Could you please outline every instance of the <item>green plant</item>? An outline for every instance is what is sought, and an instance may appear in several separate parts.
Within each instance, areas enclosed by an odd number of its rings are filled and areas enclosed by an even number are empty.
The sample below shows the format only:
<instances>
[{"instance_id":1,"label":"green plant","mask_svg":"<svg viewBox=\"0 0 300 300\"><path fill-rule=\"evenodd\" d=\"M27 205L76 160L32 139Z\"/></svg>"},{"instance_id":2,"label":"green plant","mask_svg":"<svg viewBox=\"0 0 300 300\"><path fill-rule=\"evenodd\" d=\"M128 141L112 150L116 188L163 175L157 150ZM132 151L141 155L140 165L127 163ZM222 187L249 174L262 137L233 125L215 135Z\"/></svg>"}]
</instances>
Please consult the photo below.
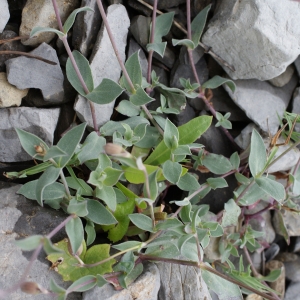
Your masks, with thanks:
<instances>
[{"instance_id":1,"label":"green plant","mask_svg":"<svg viewBox=\"0 0 300 300\"><path fill-rule=\"evenodd\" d=\"M71 51L66 38L78 12L91 9L86 7L75 10L62 27L57 9L56 1L52 0L59 24L59 30L48 28L34 28L32 35L45 31L54 31L63 42L69 55L66 67L67 77L75 89L90 102L91 112L96 125L93 103L103 104L114 101L125 89L130 99L121 101L116 110L129 118L120 122L111 121L88 135L82 143L86 123L81 124L68 131L55 146L50 147L35 135L16 129L21 143L26 152L41 163L25 171L6 173L8 177L23 177L43 172L39 179L27 183L17 192L29 199L36 200L42 207L44 203L56 209L62 208L69 216L61 225L46 236L33 236L16 242L24 250L34 250L30 265L43 247L48 257L63 278L74 282L66 291L51 280L50 291L60 299L65 299L68 294L75 291L81 292L111 282L125 288L143 271L143 260L161 261L193 266L200 268L210 288L224 297L242 297L237 284L268 299L278 299L277 295L263 282L275 280L281 272L277 270L266 277L251 277L252 263L248 254L249 263L246 272L241 258L238 271L229 259L230 255L238 256L238 249L244 249L246 254L263 246L257 240L262 234L253 230L248 223L254 215L246 215L243 208L261 201L269 201L268 209L280 209L286 206L294 207L293 198L299 195L298 164L290 175L290 182L286 188L266 172L274 162L276 147L267 152L261 136L254 130L252 135L248 167L241 164L239 155L236 151L230 158L208 152L196 140L211 126L212 116L198 117L177 128L165 115L179 113L187 98L200 98L206 103L229 139L234 141L227 129L231 128L228 113L224 116L214 111L205 92L226 83L233 91L235 87L232 81L216 76L201 85L194 67L192 51L198 44L203 31L210 5L201 12L190 23L190 4L187 0L188 32L187 39L173 41L173 45L183 45L187 47L196 82L192 84L190 79L180 79L183 89L171 88L161 84L151 65L153 51L163 56L166 44L162 39L170 30L175 14L169 13L156 17L156 0L154 4L150 41L147 48L149 52L149 69L146 81L142 76L138 52L128 58L125 65L120 61L123 72L119 84L105 78L95 89L88 61L77 51ZM239 187L225 205L224 210L217 215L209 212L209 205L201 205L201 199L212 190L227 187L226 177L234 173ZM219 248L222 260L218 263L227 275L220 272L204 261L203 249L207 247L213 237L221 237ZM163 198L170 185L174 185L188 194L184 199L167 199L177 206L177 211L168 215L160 206L156 206L158 199ZM99 231L106 233L118 253L110 255L110 244L93 244ZM26 273L14 287L20 286L27 292L36 291L49 292L33 283L25 282ZM53 246L50 238L64 225L69 238ZM194 173L201 167L220 177L212 177L200 184ZM155 111L149 111L146 105L155 100L149 95L152 90L160 93L161 106ZM109 29L101 1L96 0L113 45L114 41ZM134 194L128 187L128 183L142 185L144 191L140 194ZM79 178L77 174L83 164L89 171L85 172L86 180ZM234 233L227 233L227 227L235 227ZM173 259L182 254L187 260ZM220 290L225 278L227 288ZM294 116L287 113L286 118L290 121ZM106 137L110 137L114 143L107 143ZM283 223L283 235L288 237ZM7 291L1 291L0 296L6 295Z\"/></svg>"}]
</instances>

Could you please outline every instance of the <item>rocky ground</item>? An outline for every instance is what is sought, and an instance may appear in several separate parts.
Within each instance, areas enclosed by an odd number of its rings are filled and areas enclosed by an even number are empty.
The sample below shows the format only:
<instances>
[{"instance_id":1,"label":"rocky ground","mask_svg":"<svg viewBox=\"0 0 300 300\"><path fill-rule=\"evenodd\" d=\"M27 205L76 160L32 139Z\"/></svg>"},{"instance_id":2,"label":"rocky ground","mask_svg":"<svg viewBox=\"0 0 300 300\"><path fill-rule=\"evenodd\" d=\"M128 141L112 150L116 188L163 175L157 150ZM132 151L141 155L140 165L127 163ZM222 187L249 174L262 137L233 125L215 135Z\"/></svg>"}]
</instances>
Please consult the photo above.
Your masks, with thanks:
<instances>
[{"instance_id":1,"label":"rocky ground","mask_svg":"<svg viewBox=\"0 0 300 300\"><path fill-rule=\"evenodd\" d=\"M211 2L212 8L202 41L208 48L197 47L194 53L197 73L202 83L214 75L227 76L234 80L236 87L235 93L224 87L217 88L211 101L215 109L223 114L229 112L233 128L231 132L242 149L247 147L251 130L255 127L267 136L268 130L274 136L280 123L278 118L287 110L294 113L300 113L300 91L299 87L300 65L300 4L294 1L258 0L248 1L216 0L192 0L192 17ZM34 38L17 40L0 45L0 172L18 171L33 165L31 159L22 149L14 128L20 128L38 135L49 144L56 143L61 135L71 126L84 120L92 127L89 107L86 101L76 93L66 79L65 70L67 55L61 42L52 34L46 33ZM17 237L35 234L47 234L66 217L62 212L43 207L15 193L27 179L11 182L1 175L0 182L0 204L1 268L0 289L8 287L20 277L31 255L16 248L13 243ZM68 299L162 299L220 299L215 295L210 295L198 272L190 267L149 264L144 273L128 290L116 291L109 285L80 294L75 294ZM106 77L118 82L121 72L96 5L96 0L68 1L58 0L63 22L73 10L81 6L91 6L96 12L84 12L78 16L69 37L71 47L78 50L89 59L96 86ZM288 211L284 216L292 243L288 247L279 234L277 215L266 211L261 220L251 220L254 229L266 232L266 241L271 245L262 254L254 253L252 259L260 271L264 264L276 257L277 264L286 271L279 284L283 290L286 282L285 300L297 299L300 289L300 217ZM106 5L108 19L123 60L139 49L144 76L147 70L146 47L150 18L152 10L144 4L153 4L152 0L107 0ZM0 40L29 35L32 27L55 27L55 17L51 1L21 0L0 0ZM164 59L155 56L154 68L163 83L173 87L180 87L179 78L194 78L184 48L171 47L171 42L167 47ZM229 156L234 151L228 140L216 127L211 127L201 141L210 152ZM30 274L30 279L35 280L47 287L50 276L62 284L59 275L52 271L42 252ZM197 98L188 102L184 111L173 120L179 126L200 114L207 113L204 105ZM185 28L185 0L159 0L158 8L164 12L174 11L176 20ZM97 125L101 126L110 120L118 120L114 102L106 105L96 105ZM233 180L229 188L210 195L204 202L210 204L213 211L218 212L222 207L224 200L229 198L235 185ZM286 171L295 165L300 156L297 149L274 166L271 172ZM55 66L30 58L1 52L6 50L23 51L56 62ZM169 43L174 38L185 38L184 33L174 25L166 38ZM32 299L32 297L16 292L8 299ZM212 245L207 252L212 257L219 258ZM227 67L215 58L214 52L228 63ZM53 241L58 241L66 236L62 231ZM45 295L36 299L48 299ZM279 150L284 151L285 145ZM234 67L234 72L228 65Z\"/></svg>"}]
</instances>

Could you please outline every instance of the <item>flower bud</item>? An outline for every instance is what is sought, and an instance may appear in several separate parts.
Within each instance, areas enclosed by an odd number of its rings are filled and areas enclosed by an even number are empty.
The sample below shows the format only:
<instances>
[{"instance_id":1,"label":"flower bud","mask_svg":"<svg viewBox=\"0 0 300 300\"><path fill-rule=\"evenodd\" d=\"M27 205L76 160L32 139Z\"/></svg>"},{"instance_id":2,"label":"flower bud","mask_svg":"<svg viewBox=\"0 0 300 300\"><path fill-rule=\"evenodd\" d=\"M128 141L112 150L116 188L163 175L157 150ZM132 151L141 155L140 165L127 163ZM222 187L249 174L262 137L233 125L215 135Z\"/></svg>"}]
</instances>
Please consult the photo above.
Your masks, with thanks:
<instances>
[{"instance_id":1,"label":"flower bud","mask_svg":"<svg viewBox=\"0 0 300 300\"><path fill-rule=\"evenodd\" d=\"M33 282L24 282L23 284L22 282L21 289L22 291L28 294L30 294L34 295L39 294L41 293L41 289L37 283Z\"/></svg>"},{"instance_id":2,"label":"flower bud","mask_svg":"<svg viewBox=\"0 0 300 300\"><path fill-rule=\"evenodd\" d=\"M116 156L126 157L129 158L133 156L128 152L122 148L122 146L115 144L111 143L107 143L104 147L105 152L109 155Z\"/></svg>"}]
</instances>

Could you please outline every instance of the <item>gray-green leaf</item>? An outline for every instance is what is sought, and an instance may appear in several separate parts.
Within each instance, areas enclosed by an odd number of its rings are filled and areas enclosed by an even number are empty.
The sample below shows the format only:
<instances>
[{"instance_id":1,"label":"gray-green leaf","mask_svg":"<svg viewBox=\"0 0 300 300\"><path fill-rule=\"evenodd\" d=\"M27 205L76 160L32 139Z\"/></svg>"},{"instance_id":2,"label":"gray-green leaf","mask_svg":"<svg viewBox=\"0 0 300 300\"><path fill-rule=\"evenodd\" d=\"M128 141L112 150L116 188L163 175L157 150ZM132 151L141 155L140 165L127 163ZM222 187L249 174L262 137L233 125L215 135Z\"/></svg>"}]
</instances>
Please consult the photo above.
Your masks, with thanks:
<instances>
[{"instance_id":1,"label":"gray-green leaf","mask_svg":"<svg viewBox=\"0 0 300 300\"><path fill-rule=\"evenodd\" d=\"M129 214L128 216L134 225L135 225L139 228L146 231L153 232L154 232L153 227L153 223L151 218L143 214L139 214L138 213L134 214Z\"/></svg>"},{"instance_id":2,"label":"gray-green leaf","mask_svg":"<svg viewBox=\"0 0 300 300\"><path fill-rule=\"evenodd\" d=\"M255 181L262 190L278 201L282 201L285 197L285 190L283 185L276 181L266 177L259 177L261 178L256 178Z\"/></svg>"},{"instance_id":3,"label":"gray-green leaf","mask_svg":"<svg viewBox=\"0 0 300 300\"><path fill-rule=\"evenodd\" d=\"M226 84L232 91L233 93L235 90L235 85L233 81L229 79L223 78L217 75L215 76L209 80L202 84L202 88L205 89L207 88L214 89L224 84Z\"/></svg>"}]
</instances>

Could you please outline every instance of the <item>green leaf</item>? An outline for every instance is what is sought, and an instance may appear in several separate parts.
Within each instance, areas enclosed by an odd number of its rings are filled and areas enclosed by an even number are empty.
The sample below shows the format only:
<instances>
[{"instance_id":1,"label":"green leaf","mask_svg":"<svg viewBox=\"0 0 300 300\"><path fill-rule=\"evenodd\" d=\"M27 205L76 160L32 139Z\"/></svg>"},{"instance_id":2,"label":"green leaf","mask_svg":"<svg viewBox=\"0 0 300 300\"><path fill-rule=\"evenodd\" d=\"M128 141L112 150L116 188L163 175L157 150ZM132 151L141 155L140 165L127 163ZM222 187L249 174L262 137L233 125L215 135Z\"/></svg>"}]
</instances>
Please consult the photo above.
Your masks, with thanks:
<instances>
[{"instance_id":1,"label":"green leaf","mask_svg":"<svg viewBox=\"0 0 300 300\"><path fill-rule=\"evenodd\" d=\"M178 140L179 145L186 145L192 143L202 135L209 127L211 123L212 118L208 116L201 116L196 118L183 125L178 127L179 137L179 142ZM171 151L167 146L163 140L155 149L149 157L145 160L145 164L154 165L159 165L170 159Z\"/></svg>"},{"instance_id":2,"label":"green leaf","mask_svg":"<svg viewBox=\"0 0 300 300\"><path fill-rule=\"evenodd\" d=\"M84 11L90 11L94 12L94 10L87 6L86 6L74 10L69 16L65 22L63 26L63 30L66 35L70 29L73 25L75 21L75 19L78 13Z\"/></svg>"},{"instance_id":3,"label":"green leaf","mask_svg":"<svg viewBox=\"0 0 300 300\"><path fill-rule=\"evenodd\" d=\"M116 108L117 111L123 115L130 117L139 115L141 111L141 110L139 107L135 105L131 102L127 100L122 100Z\"/></svg>"},{"instance_id":4,"label":"green leaf","mask_svg":"<svg viewBox=\"0 0 300 300\"><path fill-rule=\"evenodd\" d=\"M78 201L74 198L72 198L69 203L67 210L68 213L71 214L75 214L81 217L85 217L88 213L87 208L87 202L85 201Z\"/></svg>"},{"instance_id":5,"label":"green leaf","mask_svg":"<svg viewBox=\"0 0 300 300\"><path fill-rule=\"evenodd\" d=\"M263 281L274 282L278 279L281 274L281 269L274 269L276 270L271 270L269 274L267 276L263 276L259 278L259 279Z\"/></svg>"},{"instance_id":6,"label":"green leaf","mask_svg":"<svg viewBox=\"0 0 300 300\"><path fill-rule=\"evenodd\" d=\"M205 89L207 88L214 89L224 84L226 84L232 91L233 93L235 90L235 85L233 81L225 78L220 77L220 76L217 75L215 76L209 80L202 84L202 88Z\"/></svg>"},{"instance_id":7,"label":"green leaf","mask_svg":"<svg viewBox=\"0 0 300 300\"><path fill-rule=\"evenodd\" d=\"M206 22L208 13L211 7L211 5L207 5L203 10L201 10L193 20L191 24L192 40L195 46L196 47L197 47L204 29Z\"/></svg>"},{"instance_id":8,"label":"green leaf","mask_svg":"<svg viewBox=\"0 0 300 300\"><path fill-rule=\"evenodd\" d=\"M15 243L18 247L25 251L30 251L35 249L41 244L43 240L43 236L41 235L34 235L21 240L16 240Z\"/></svg>"},{"instance_id":9,"label":"green leaf","mask_svg":"<svg viewBox=\"0 0 300 300\"><path fill-rule=\"evenodd\" d=\"M123 90L117 83L112 80L105 78L104 78L99 85L88 94L85 97L91 101L98 104L107 104L113 101L118 97L120 96L123 91Z\"/></svg>"},{"instance_id":10,"label":"green leaf","mask_svg":"<svg viewBox=\"0 0 300 300\"><path fill-rule=\"evenodd\" d=\"M44 237L43 242L43 247L46 254L48 255L52 253L62 253L61 249L58 248L53 245L51 241L48 237Z\"/></svg>"},{"instance_id":11,"label":"green leaf","mask_svg":"<svg viewBox=\"0 0 300 300\"><path fill-rule=\"evenodd\" d=\"M200 185L194 176L189 173L187 173L183 176L182 176L177 184L177 186L181 189L185 191L195 191L199 189L200 187Z\"/></svg>"},{"instance_id":12,"label":"green leaf","mask_svg":"<svg viewBox=\"0 0 300 300\"><path fill-rule=\"evenodd\" d=\"M53 278L50 278L50 289L52 292L59 293L65 293L66 290L58 285L54 280Z\"/></svg>"},{"instance_id":13,"label":"green leaf","mask_svg":"<svg viewBox=\"0 0 300 300\"><path fill-rule=\"evenodd\" d=\"M43 194L46 187L54 183L57 179L61 170L60 168L57 168L53 166L51 166L46 169L46 170L41 176L38 180L37 184L36 185L36 190L35 190L37 201L42 207L44 198Z\"/></svg>"},{"instance_id":14,"label":"green leaf","mask_svg":"<svg viewBox=\"0 0 300 300\"><path fill-rule=\"evenodd\" d=\"M125 67L132 82L135 87L138 86L140 87L142 84L142 72L140 63L139 58L139 51L138 51L134 53L126 60ZM128 92L133 93L132 88L129 84L123 74L121 81L122 79L124 86Z\"/></svg>"},{"instance_id":15,"label":"green leaf","mask_svg":"<svg viewBox=\"0 0 300 300\"><path fill-rule=\"evenodd\" d=\"M80 218L76 216L76 217L71 219L66 225L65 227L67 235L68 235L72 250L74 254L78 251L82 244L82 242L84 239L84 231L82 222Z\"/></svg>"},{"instance_id":16,"label":"green leaf","mask_svg":"<svg viewBox=\"0 0 300 300\"><path fill-rule=\"evenodd\" d=\"M134 241L126 241L128 242L124 242L120 244L112 246L112 248L116 249L120 251L124 251L124 250L133 248L137 249L141 248L142 244L143 244L142 242Z\"/></svg>"},{"instance_id":17,"label":"green leaf","mask_svg":"<svg viewBox=\"0 0 300 300\"><path fill-rule=\"evenodd\" d=\"M254 129L252 133L251 140L250 150L249 161L249 165L252 176L255 177L261 173L264 169L267 161L266 149L262 138L256 130Z\"/></svg>"},{"instance_id":18,"label":"green leaf","mask_svg":"<svg viewBox=\"0 0 300 300\"><path fill-rule=\"evenodd\" d=\"M207 181L208 185L214 190L218 188L223 188L228 187L228 185L225 179L223 178L219 177L217 178L208 178Z\"/></svg>"},{"instance_id":19,"label":"green leaf","mask_svg":"<svg viewBox=\"0 0 300 300\"><path fill-rule=\"evenodd\" d=\"M106 177L103 182L104 185L108 186L112 186L116 184L119 180L119 179L123 172L122 170L118 170L110 167L106 167L103 172L107 173L106 174Z\"/></svg>"},{"instance_id":20,"label":"green leaf","mask_svg":"<svg viewBox=\"0 0 300 300\"><path fill-rule=\"evenodd\" d=\"M175 149L178 148L174 146L174 141L178 141L179 137L179 133L177 127L168 119L166 119L166 122L164 132L164 141L166 146L170 149Z\"/></svg>"},{"instance_id":21,"label":"green leaf","mask_svg":"<svg viewBox=\"0 0 300 300\"><path fill-rule=\"evenodd\" d=\"M146 45L146 48L149 53L151 50L157 53L163 58L167 43L168 42L159 42L157 43L150 43Z\"/></svg>"},{"instance_id":22,"label":"green leaf","mask_svg":"<svg viewBox=\"0 0 300 300\"><path fill-rule=\"evenodd\" d=\"M130 167L124 167L124 169L125 173L124 173L126 180L132 183L136 184L145 183L145 177L143 171L136 168ZM152 174L154 172L160 168L156 166L146 165L144 165L146 169L148 175ZM159 178L159 179L164 180L163 178Z\"/></svg>"},{"instance_id":23,"label":"green leaf","mask_svg":"<svg viewBox=\"0 0 300 300\"><path fill-rule=\"evenodd\" d=\"M146 184L144 184L143 192L145 196L146 194L147 196L147 197L154 201L157 198L158 194L157 177L157 175L158 171L156 171L154 172L148 176L149 188L150 195L148 195L146 187Z\"/></svg>"},{"instance_id":24,"label":"green leaf","mask_svg":"<svg viewBox=\"0 0 300 300\"><path fill-rule=\"evenodd\" d=\"M237 205L233 199L231 199L226 203L224 208L225 210L223 214L222 223L222 227L225 227L233 225L236 226L240 215L241 211L240 207Z\"/></svg>"},{"instance_id":25,"label":"green leaf","mask_svg":"<svg viewBox=\"0 0 300 300\"><path fill-rule=\"evenodd\" d=\"M155 101L155 99L150 97L144 90L142 87L138 86L135 93L130 96L130 100L134 105L138 106L145 105L153 101Z\"/></svg>"},{"instance_id":26,"label":"green leaf","mask_svg":"<svg viewBox=\"0 0 300 300\"><path fill-rule=\"evenodd\" d=\"M18 135L20 141L23 148L28 154L36 159L43 160L43 156L38 154L36 151L35 146L39 146L43 148L47 152L49 148L44 141L35 135L20 129L16 128L15 129Z\"/></svg>"},{"instance_id":27,"label":"green leaf","mask_svg":"<svg viewBox=\"0 0 300 300\"><path fill-rule=\"evenodd\" d=\"M285 190L283 185L276 181L266 177L259 177L261 178L256 178L255 181L262 190L264 191L276 200L278 201L282 201L285 197Z\"/></svg>"},{"instance_id":28,"label":"green leaf","mask_svg":"<svg viewBox=\"0 0 300 300\"><path fill-rule=\"evenodd\" d=\"M240 205L244 206L248 206L254 204L257 200L264 199L268 199L269 197L263 190L259 188L259 187L256 183L252 185L242 197L238 203ZM238 190L237 191L237 195L238 195L243 192L243 190L247 187L248 183L246 186L240 186ZM251 180L250 184L252 182Z\"/></svg>"},{"instance_id":29,"label":"green leaf","mask_svg":"<svg viewBox=\"0 0 300 300\"><path fill-rule=\"evenodd\" d=\"M44 162L48 160L53 158L58 157L66 156L67 154L61 149L57 146L53 146L49 149L48 150L43 159Z\"/></svg>"},{"instance_id":30,"label":"green leaf","mask_svg":"<svg viewBox=\"0 0 300 300\"><path fill-rule=\"evenodd\" d=\"M85 231L87 235L87 242L86 242L88 246L93 243L96 237L96 233L94 225L94 223L90 221L88 221L85 227Z\"/></svg>"},{"instance_id":31,"label":"green leaf","mask_svg":"<svg viewBox=\"0 0 300 300\"><path fill-rule=\"evenodd\" d=\"M65 177L66 181L69 187L75 190L77 190L81 189L80 194L82 196L92 196L93 194L93 190L85 181L81 179L76 177L76 179L73 177Z\"/></svg>"},{"instance_id":32,"label":"green leaf","mask_svg":"<svg viewBox=\"0 0 300 300\"><path fill-rule=\"evenodd\" d=\"M171 28L173 21L174 15L175 13L173 12L169 12L171 13L166 13L161 15L156 18L155 30L154 35L154 42L156 43L160 43L163 36L167 35Z\"/></svg>"},{"instance_id":33,"label":"green leaf","mask_svg":"<svg viewBox=\"0 0 300 300\"><path fill-rule=\"evenodd\" d=\"M117 206L117 204L116 195L114 190L113 187L109 186L103 186L102 189L96 188L96 197L100 199L105 202L106 206L107 205L110 210L115 211Z\"/></svg>"},{"instance_id":34,"label":"green leaf","mask_svg":"<svg viewBox=\"0 0 300 300\"><path fill-rule=\"evenodd\" d=\"M30 37L32 37L38 34L38 33L45 32L51 32L56 33L59 37L63 37L65 34L62 32L56 29L47 27L42 27L36 26L38 27L34 27L30 33Z\"/></svg>"},{"instance_id":35,"label":"green leaf","mask_svg":"<svg viewBox=\"0 0 300 300\"><path fill-rule=\"evenodd\" d=\"M116 224L117 220L115 218L102 204L97 201L89 199L88 201L87 199L87 207L89 214L88 212L87 218L88 218L93 222L97 224L103 225L107 225Z\"/></svg>"},{"instance_id":36,"label":"green leaf","mask_svg":"<svg viewBox=\"0 0 300 300\"><path fill-rule=\"evenodd\" d=\"M93 79L91 69L88 61L79 51L75 50L72 52L77 65L81 75L90 93L91 92L93 91L94 87ZM66 71L67 77L69 81L76 91L80 94L85 97L87 93L85 91L79 79L71 61L69 57L66 64Z\"/></svg>"},{"instance_id":37,"label":"green leaf","mask_svg":"<svg viewBox=\"0 0 300 300\"><path fill-rule=\"evenodd\" d=\"M238 152L234 152L230 157L230 163L232 164L232 168L237 170L239 168L240 162L240 158L238 154Z\"/></svg>"},{"instance_id":38,"label":"green leaf","mask_svg":"<svg viewBox=\"0 0 300 300\"><path fill-rule=\"evenodd\" d=\"M172 44L173 46L182 45L186 46L187 48L194 49L195 47L195 45L193 41L188 39L179 39L181 40L176 39L172 39Z\"/></svg>"},{"instance_id":39,"label":"green leaf","mask_svg":"<svg viewBox=\"0 0 300 300\"><path fill-rule=\"evenodd\" d=\"M85 130L86 124L87 123L83 123L68 131L59 141L57 145L62 150L67 153L67 156L64 156L59 159L56 158L54 159L58 165L58 166L62 168L65 167L73 155L75 151L77 146L81 139Z\"/></svg>"},{"instance_id":40,"label":"green leaf","mask_svg":"<svg viewBox=\"0 0 300 300\"><path fill-rule=\"evenodd\" d=\"M182 170L182 165L177 162L173 162L169 160L163 164L163 173L165 178L170 182L174 184L177 184L181 176Z\"/></svg>"},{"instance_id":41,"label":"green leaf","mask_svg":"<svg viewBox=\"0 0 300 300\"><path fill-rule=\"evenodd\" d=\"M68 287L67 292L84 292L91 289L96 285L97 281L95 276L91 275L87 275L77 280L72 284Z\"/></svg>"},{"instance_id":42,"label":"green leaf","mask_svg":"<svg viewBox=\"0 0 300 300\"><path fill-rule=\"evenodd\" d=\"M138 227L139 228L146 231L153 232L154 232L153 227L153 223L151 218L145 215L137 213L133 214L130 214L129 217L132 223Z\"/></svg>"},{"instance_id":43,"label":"green leaf","mask_svg":"<svg viewBox=\"0 0 300 300\"><path fill-rule=\"evenodd\" d=\"M97 286L100 287L101 287L108 283L104 277L99 274L96 275L97 281Z\"/></svg>"},{"instance_id":44,"label":"green leaf","mask_svg":"<svg viewBox=\"0 0 300 300\"><path fill-rule=\"evenodd\" d=\"M209 153L202 158L202 164L209 170L213 173L216 174L224 174L232 170L232 166L229 160L226 158L224 156L211 153Z\"/></svg>"}]
</instances>

